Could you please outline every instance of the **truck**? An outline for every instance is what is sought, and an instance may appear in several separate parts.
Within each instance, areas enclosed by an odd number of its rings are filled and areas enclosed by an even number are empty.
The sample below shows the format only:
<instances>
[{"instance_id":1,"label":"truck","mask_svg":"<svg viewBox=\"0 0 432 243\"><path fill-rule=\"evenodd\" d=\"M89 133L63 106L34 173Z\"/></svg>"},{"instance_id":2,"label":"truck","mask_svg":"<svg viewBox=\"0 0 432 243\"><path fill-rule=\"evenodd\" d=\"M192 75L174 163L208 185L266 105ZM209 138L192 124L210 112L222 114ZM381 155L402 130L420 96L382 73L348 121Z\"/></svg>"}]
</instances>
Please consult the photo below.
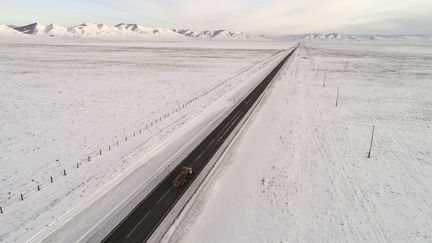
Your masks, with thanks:
<instances>
[{"instance_id":1,"label":"truck","mask_svg":"<svg viewBox=\"0 0 432 243\"><path fill-rule=\"evenodd\" d=\"M183 187L192 174L193 172L192 168L188 166L184 166L180 172L175 178L173 181L173 186L174 188L178 188Z\"/></svg>"}]
</instances>

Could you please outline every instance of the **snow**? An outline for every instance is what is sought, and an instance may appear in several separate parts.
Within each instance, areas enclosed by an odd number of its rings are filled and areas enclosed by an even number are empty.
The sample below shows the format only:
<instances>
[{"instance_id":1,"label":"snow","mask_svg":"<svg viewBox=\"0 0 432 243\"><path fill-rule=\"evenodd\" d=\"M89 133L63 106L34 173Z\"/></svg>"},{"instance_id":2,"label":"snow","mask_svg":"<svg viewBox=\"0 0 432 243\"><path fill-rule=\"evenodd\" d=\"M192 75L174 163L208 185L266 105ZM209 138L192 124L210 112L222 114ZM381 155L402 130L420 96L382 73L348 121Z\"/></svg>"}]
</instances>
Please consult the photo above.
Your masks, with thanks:
<instances>
[{"instance_id":1,"label":"snow","mask_svg":"<svg viewBox=\"0 0 432 243\"><path fill-rule=\"evenodd\" d=\"M0 54L7 62L0 63L1 76L0 101L0 160L1 172L0 205L5 213L0 215L0 241L23 241L59 219L85 200L101 191L105 185L110 185L122 175L140 165L148 179L166 163L162 158L170 153L159 155L148 164L143 158L184 128L190 127L196 117L204 115L207 120L214 118L222 107L232 104L240 89L244 91L257 81L250 81L277 57L278 49L289 47L293 43L255 42L162 42L101 41L47 38L41 35L33 38L5 38L0 40ZM105 26L84 25L83 29L97 28L103 31ZM208 110L215 102L219 102L218 109ZM184 138L198 131L189 129ZM25 201L19 201L21 193ZM54 183L49 183L52 175ZM134 180L143 183L147 180ZM39 184L41 191L36 191Z\"/></svg>"},{"instance_id":2,"label":"snow","mask_svg":"<svg viewBox=\"0 0 432 243\"><path fill-rule=\"evenodd\" d=\"M430 242L432 238L432 129L432 82L432 42L400 42L382 41L342 42L306 42L289 65L285 68L260 107L225 157L206 188L197 198L181 225L170 238L170 242ZM366 159L373 125L375 126L375 135L371 157ZM340 87L339 104L335 106L337 88Z\"/></svg>"}]
</instances>

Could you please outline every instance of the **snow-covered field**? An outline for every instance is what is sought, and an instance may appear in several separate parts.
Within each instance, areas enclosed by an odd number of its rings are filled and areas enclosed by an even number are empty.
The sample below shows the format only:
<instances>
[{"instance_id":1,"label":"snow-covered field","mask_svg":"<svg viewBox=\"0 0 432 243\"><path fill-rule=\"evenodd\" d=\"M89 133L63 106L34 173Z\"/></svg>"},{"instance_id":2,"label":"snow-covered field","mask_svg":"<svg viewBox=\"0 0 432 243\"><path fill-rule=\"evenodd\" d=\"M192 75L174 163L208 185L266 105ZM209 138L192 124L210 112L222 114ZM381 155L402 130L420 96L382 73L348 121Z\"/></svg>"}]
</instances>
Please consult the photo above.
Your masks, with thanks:
<instances>
[{"instance_id":1,"label":"snow-covered field","mask_svg":"<svg viewBox=\"0 0 432 243\"><path fill-rule=\"evenodd\" d=\"M0 206L4 212L0 216L0 241L23 241L52 221L57 219L75 205L130 167L136 161L190 122L217 100L229 98L235 88L241 86L248 87L248 81L278 56L279 50L291 47L293 43L209 41L154 41L142 42L128 41L53 39L35 36L0 38L0 111L0 182Z\"/></svg>"},{"instance_id":2,"label":"snow-covered field","mask_svg":"<svg viewBox=\"0 0 432 243\"><path fill-rule=\"evenodd\" d=\"M306 42L289 65L276 81L272 90L241 134L204 191L199 195L192 208L171 238L173 242L432 242L432 42L408 41L366 42ZM373 124L375 133L371 158L367 158ZM337 88L340 87L338 105L335 107Z\"/></svg>"}]
</instances>

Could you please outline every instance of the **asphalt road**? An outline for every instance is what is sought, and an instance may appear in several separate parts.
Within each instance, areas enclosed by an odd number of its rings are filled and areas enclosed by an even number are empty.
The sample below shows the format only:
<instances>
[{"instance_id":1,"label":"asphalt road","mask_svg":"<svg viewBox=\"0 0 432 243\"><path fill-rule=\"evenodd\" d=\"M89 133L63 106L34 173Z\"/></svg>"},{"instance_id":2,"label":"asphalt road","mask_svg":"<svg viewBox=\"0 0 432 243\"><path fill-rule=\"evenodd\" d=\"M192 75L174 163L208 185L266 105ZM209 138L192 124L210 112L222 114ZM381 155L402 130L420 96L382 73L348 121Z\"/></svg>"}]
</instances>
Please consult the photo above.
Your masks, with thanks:
<instances>
[{"instance_id":1,"label":"asphalt road","mask_svg":"<svg viewBox=\"0 0 432 243\"><path fill-rule=\"evenodd\" d=\"M187 189L192 182L211 159L252 106L254 103L267 87L295 49L294 48L282 61L223 121L223 122L214 129L184 160L141 202L132 211L103 241L111 243L130 242L145 242L147 240ZM174 188L171 183L179 173L183 166L189 166L193 168L193 174L183 188Z\"/></svg>"}]
</instances>

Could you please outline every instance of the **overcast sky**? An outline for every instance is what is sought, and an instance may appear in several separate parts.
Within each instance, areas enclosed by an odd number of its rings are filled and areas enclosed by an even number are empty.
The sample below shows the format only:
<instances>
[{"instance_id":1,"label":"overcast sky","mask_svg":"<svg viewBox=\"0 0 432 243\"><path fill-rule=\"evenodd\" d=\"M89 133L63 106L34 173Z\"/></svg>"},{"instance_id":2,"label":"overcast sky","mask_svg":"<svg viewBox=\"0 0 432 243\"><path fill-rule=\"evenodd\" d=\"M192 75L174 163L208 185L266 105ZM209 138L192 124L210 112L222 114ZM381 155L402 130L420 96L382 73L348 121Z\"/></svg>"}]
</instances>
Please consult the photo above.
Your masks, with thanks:
<instances>
[{"instance_id":1,"label":"overcast sky","mask_svg":"<svg viewBox=\"0 0 432 243\"><path fill-rule=\"evenodd\" d=\"M191 28L199 30L212 29L227 29L239 31L245 31L255 34L280 35L309 33L316 32L322 33L333 32L338 32L350 34L432 34L432 0L120 0L19 0L1 0L0 23L22 25L34 22L40 22L46 24L54 23L67 26L77 25L83 22L102 22L108 24L116 24L121 22L141 24L156 27L183 28Z\"/></svg>"}]
</instances>

